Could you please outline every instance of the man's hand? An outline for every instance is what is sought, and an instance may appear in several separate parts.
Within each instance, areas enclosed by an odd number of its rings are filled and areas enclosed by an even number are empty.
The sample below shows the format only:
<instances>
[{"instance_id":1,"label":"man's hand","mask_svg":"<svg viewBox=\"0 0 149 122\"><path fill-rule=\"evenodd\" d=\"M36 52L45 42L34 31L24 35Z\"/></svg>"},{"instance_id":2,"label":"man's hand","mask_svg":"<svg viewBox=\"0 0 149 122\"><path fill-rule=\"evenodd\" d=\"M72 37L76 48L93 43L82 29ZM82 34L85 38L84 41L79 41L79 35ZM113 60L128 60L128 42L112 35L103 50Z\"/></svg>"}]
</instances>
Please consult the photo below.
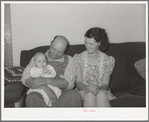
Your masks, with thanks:
<instances>
[{"instance_id":1,"label":"man's hand","mask_svg":"<svg viewBox=\"0 0 149 122\"><path fill-rule=\"evenodd\" d=\"M46 73L49 74L51 74L51 71L47 69L46 68Z\"/></svg>"},{"instance_id":2,"label":"man's hand","mask_svg":"<svg viewBox=\"0 0 149 122\"><path fill-rule=\"evenodd\" d=\"M31 88L33 80L35 80L31 77L25 80L25 84L30 88Z\"/></svg>"},{"instance_id":3,"label":"man's hand","mask_svg":"<svg viewBox=\"0 0 149 122\"><path fill-rule=\"evenodd\" d=\"M36 89L41 85L46 85L47 84L46 79L46 78L39 77L37 78L36 78L33 80L30 88L35 89Z\"/></svg>"}]
</instances>

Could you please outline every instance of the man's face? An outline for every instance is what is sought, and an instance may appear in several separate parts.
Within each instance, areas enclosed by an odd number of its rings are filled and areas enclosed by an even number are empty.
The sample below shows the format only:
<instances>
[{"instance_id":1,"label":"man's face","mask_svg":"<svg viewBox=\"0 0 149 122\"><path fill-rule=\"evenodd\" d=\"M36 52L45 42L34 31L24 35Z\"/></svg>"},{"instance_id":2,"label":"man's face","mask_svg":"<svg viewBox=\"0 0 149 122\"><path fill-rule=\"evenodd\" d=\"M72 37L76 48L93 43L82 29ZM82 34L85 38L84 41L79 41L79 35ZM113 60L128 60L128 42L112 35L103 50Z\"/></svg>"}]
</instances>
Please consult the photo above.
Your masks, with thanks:
<instances>
[{"instance_id":1,"label":"man's face","mask_svg":"<svg viewBox=\"0 0 149 122\"><path fill-rule=\"evenodd\" d=\"M61 59L64 53L65 53L66 48L67 47L62 44L56 43L57 42L52 42L50 47L48 55L49 55L49 56L52 60Z\"/></svg>"}]
</instances>

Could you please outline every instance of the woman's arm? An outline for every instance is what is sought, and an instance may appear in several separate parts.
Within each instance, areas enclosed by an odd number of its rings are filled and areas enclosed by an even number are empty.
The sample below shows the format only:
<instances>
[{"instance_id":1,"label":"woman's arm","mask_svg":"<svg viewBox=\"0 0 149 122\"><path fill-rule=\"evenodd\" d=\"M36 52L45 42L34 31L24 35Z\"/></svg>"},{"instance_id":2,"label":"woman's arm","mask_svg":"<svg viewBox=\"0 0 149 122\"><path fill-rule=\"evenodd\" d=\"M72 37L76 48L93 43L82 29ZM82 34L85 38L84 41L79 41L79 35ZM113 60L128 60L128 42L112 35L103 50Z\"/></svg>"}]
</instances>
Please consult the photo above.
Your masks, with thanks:
<instances>
[{"instance_id":1,"label":"woman's arm","mask_svg":"<svg viewBox=\"0 0 149 122\"><path fill-rule=\"evenodd\" d=\"M108 90L109 88L110 79L111 75L110 73L105 73L103 77L103 83L102 81L100 89L103 89Z\"/></svg>"},{"instance_id":2,"label":"woman's arm","mask_svg":"<svg viewBox=\"0 0 149 122\"><path fill-rule=\"evenodd\" d=\"M114 57L110 56L111 57L107 57L106 67L105 72L103 76L103 82L101 84L101 89L103 89L108 90L109 88L109 86L111 75L113 71L115 65L115 61Z\"/></svg>"},{"instance_id":3,"label":"woman's arm","mask_svg":"<svg viewBox=\"0 0 149 122\"><path fill-rule=\"evenodd\" d=\"M81 71L79 71L81 70L77 71L77 77L76 82L76 86L79 91L83 90L88 86L84 84L83 81L83 76Z\"/></svg>"}]
</instances>

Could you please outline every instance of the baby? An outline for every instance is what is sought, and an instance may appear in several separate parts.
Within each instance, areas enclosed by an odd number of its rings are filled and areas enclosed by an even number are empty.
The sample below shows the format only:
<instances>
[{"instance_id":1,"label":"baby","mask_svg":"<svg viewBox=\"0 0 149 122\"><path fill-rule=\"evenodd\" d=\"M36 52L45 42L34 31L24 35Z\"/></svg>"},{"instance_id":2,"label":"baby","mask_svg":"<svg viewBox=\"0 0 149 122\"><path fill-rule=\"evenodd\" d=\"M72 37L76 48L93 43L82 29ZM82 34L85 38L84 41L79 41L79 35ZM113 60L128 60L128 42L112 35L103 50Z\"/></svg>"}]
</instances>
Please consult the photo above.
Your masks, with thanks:
<instances>
[{"instance_id":1,"label":"baby","mask_svg":"<svg viewBox=\"0 0 149 122\"><path fill-rule=\"evenodd\" d=\"M46 63L46 59L45 54L44 54L40 52L39 52L35 54L34 57L35 67L33 67L30 69L30 73L33 78L41 77L48 78L55 78L56 76L56 72L54 68L50 65L47 65ZM58 98L59 98L61 94L61 90L58 88L48 84L49 85L46 85L42 86L37 89L29 89L27 93L28 94L32 92L37 92L41 94L42 95L47 106L52 106L52 101L50 101L49 97L51 90L53 90L57 97Z\"/></svg>"}]
</instances>

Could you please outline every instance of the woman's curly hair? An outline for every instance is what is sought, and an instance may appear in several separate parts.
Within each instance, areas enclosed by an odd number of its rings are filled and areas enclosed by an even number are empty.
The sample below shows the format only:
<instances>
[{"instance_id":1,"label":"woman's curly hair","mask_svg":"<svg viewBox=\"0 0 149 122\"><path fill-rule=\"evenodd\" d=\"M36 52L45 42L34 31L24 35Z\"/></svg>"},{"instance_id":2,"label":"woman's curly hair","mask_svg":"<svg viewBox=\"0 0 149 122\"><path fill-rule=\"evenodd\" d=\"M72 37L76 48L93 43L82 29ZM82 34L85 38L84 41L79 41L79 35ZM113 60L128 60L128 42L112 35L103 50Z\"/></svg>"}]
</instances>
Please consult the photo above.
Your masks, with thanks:
<instances>
[{"instance_id":1,"label":"woman's curly hair","mask_svg":"<svg viewBox=\"0 0 149 122\"><path fill-rule=\"evenodd\" d=\"M95 42L100 42L100 43L99 49L102 51L106 51L108 48L109 40L105 29L97 27L95 27L90 29L85 33L85 35L84 36L88 38L93 38L97 41Z\"/></svg>"}]
</instances>

